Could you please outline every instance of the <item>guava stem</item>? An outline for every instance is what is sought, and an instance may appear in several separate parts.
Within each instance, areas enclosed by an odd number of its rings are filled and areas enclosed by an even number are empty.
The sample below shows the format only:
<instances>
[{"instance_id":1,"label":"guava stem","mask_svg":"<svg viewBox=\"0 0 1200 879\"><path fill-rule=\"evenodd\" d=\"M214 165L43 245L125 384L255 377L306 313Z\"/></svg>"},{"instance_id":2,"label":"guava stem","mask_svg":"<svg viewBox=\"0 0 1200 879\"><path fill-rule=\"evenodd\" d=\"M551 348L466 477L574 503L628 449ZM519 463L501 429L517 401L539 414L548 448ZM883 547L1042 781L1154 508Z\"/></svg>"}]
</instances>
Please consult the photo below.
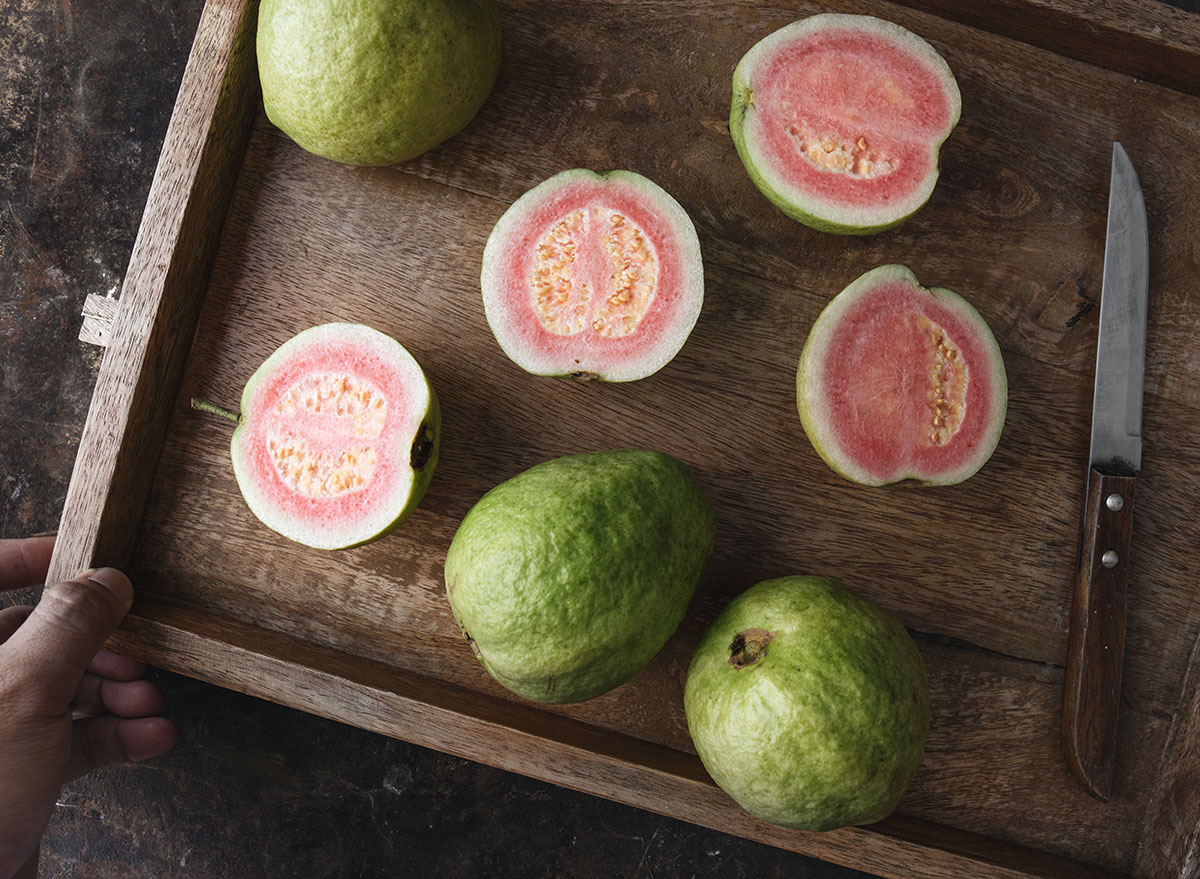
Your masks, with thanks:
<instances>
[{"instance_id":1,"label":"guava stem","mask_svg":"<svg viewBox=\"0 0 1200 879\"><path fill-rule=\"evenodd\" d=\"M191 408L219 416L240 425L241 421L241 417L238 413L225 409L214 404L197 398L191 398Z\"/></svg>"}]
</instances>

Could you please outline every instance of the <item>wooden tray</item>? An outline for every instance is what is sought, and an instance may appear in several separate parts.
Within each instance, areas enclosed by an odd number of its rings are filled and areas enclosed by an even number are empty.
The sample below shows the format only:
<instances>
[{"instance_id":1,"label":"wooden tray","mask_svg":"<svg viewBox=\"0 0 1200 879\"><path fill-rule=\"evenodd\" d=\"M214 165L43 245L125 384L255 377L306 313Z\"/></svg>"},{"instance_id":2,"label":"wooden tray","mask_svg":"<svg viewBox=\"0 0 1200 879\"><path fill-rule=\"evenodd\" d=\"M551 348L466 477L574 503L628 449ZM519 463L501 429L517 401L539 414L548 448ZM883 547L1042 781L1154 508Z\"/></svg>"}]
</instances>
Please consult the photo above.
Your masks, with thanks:
<instances>
[{"instance_id":1,"label":"wooden tray","mask_svg":"<svg viewBox=\"0 0 1200 879\"><path fill-rule=\"evenodd\" d=\"M1190 662L1200 623L1194 559L1200 536L1193 508L1200 486L1200 244L1200 20L1157 4L1055 0L742 3L504 1L504 66L491 100L464 133L419 159L391 169L350 169L302 153L261 115L253 57L254 3L208 0L139 232L72 478L51 577L106 563L130 568L141 592L115 646L166 668L393 736L788 849L893 877L1186 876L1200 863L1200 662ZM626 445L660 448L691 463L720 513L718 550L682 629L634 682L580 707L538 708L511 698L483 672L459 637L442 595L441 564L458 520L487 488L537 462L567 452ZM792 572L826 572L889 608L913 630L932 674L934 720L925 761L898 814L875 826L818 834L786 831L748 818L710 782L689 745L680 688L695 640L725 601L760 579ZM943 151L943 177L928 207L900 229L864 240L821 235L783 218L752 186L733 151L726 124L732 66L758 38L793 19L827 8L882 15L925 35L947 58L962 85L964 117ZM636 169L678 197L698 225L708 278L704 314L679 357L655 377L627 386L531 378L505 360L484 322L477 282L482 247L493 224L515 197L554 172L571 166ZM242 503L229 466L227 424L188 409L191 395L236 407L243 382L274 347L304 327L337 318L369 323L399 338L426 367L445 407L444 456L424 505L400 532L373 545L332 555L295 546L261 527ZM994 459L966 485L932 490L872 490L843 483L811 451L794 412L793 370L808 327L829 297L867 268L896 260L973 300L996 331L1006 358L1012 394L1007 428ZM1114 800L1090 800L1067 774L1057 731L1068 613L1083 491L1111 140L1122 140L1142 176L1153 233L1145 465L1138 490L1123 712Z\"/></svg>"}]
</instances>

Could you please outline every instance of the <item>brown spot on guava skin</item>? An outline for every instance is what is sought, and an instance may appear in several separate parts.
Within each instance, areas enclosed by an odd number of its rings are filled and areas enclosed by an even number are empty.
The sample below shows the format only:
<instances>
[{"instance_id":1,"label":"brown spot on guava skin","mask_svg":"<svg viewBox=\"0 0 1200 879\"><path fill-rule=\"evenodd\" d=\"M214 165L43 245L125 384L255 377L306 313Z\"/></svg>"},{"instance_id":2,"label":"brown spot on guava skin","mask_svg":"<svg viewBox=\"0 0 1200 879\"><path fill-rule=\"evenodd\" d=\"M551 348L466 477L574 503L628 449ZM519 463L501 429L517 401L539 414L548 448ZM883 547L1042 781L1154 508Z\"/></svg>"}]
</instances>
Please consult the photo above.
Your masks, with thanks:
<instances>
[{"instance_id":1,"label":"brown spot on guava skin","mask_svg":"<svg viewBox=\"0 0 1200 879\"><path fill-rule=\"evenodd\" d=\"M750 628L736 634L730 646L730 653L729 664L738 669L746 668L755 664L767 654L767 646L774 638L776 634L760 628Z\"/></svg>"},{"instance_id":2,"label":"brown spot on guava skin","mask_svg":"<svg viewBox=\"0 0 1200 879\"><path fill-rule=\"evenodd\" d=\"M596 380L599 378L597 373L586 371L578 371L570 374L570 377L576 380L584 383Z\"/></svg>"},{"instance_id":3,"label":"brown spot on guava skin","mask_svg":"<svg viewBox=\"0 0 1200 879\"><path fill-rule=\"evenodd\" d=\"M419 470L425 466L429 459L433 448L433 438L432 429L427 421L421 425L413 442L410 453L410 463L413 469Z\"/></svg>"}]
</instances>

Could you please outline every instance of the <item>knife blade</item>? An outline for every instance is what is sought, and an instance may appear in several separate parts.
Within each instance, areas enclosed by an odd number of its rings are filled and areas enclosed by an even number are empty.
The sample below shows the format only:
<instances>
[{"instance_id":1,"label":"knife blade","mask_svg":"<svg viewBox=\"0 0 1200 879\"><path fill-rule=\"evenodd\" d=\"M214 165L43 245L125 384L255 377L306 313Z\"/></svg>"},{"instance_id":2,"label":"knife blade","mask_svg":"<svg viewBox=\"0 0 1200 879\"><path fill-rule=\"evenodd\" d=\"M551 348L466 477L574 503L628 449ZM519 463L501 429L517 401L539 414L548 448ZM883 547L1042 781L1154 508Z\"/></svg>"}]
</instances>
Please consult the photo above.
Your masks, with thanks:
<instances>
[{"instance_id":1,"label":"knife blade","mask_svg":"<svg viewBox=\"0 0 1200 879\"><path fill-rule=\"evenodd\" d=\"M1142 442L1141 427L1149 266L1147 218L1141 188L1134 168L1120 142L1113 149L1097 350L1091 439L1083 527L1070 621L1062 719L1065 754L1071 771L1090 794L1104 801L1111 797L1124 646L1126 601L1133 514L1134 475L1141 467Z\"/></svg>"}]
</instances>

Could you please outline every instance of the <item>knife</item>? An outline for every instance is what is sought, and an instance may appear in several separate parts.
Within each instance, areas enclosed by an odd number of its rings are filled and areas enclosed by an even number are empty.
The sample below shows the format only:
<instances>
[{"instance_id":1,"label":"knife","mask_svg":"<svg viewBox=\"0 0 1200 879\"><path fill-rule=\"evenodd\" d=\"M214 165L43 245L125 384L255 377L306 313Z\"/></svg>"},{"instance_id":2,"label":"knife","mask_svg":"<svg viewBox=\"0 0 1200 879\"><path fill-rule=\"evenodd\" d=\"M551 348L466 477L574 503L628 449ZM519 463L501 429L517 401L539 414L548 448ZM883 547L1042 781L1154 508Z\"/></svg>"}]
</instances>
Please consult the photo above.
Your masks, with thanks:
<instances>
[{"instance_id":1,"label":"knife","mask_svg":"<svg viewBox=\"0 0 1200 879\"><path fill-rule=\"evenodd\" d=\"M1104 801L1111 796L1124 643L1125 615L1133 511L1134 475L1141 467L1141 428L1148 284L1148 235L1145 207L1138 178L1122 145L1114 142L1101 299L1088 478L1079 561L1070 620L1063 706L1064 747L1071 771L1090 794Z\"/></svg>"}]
</instances>

